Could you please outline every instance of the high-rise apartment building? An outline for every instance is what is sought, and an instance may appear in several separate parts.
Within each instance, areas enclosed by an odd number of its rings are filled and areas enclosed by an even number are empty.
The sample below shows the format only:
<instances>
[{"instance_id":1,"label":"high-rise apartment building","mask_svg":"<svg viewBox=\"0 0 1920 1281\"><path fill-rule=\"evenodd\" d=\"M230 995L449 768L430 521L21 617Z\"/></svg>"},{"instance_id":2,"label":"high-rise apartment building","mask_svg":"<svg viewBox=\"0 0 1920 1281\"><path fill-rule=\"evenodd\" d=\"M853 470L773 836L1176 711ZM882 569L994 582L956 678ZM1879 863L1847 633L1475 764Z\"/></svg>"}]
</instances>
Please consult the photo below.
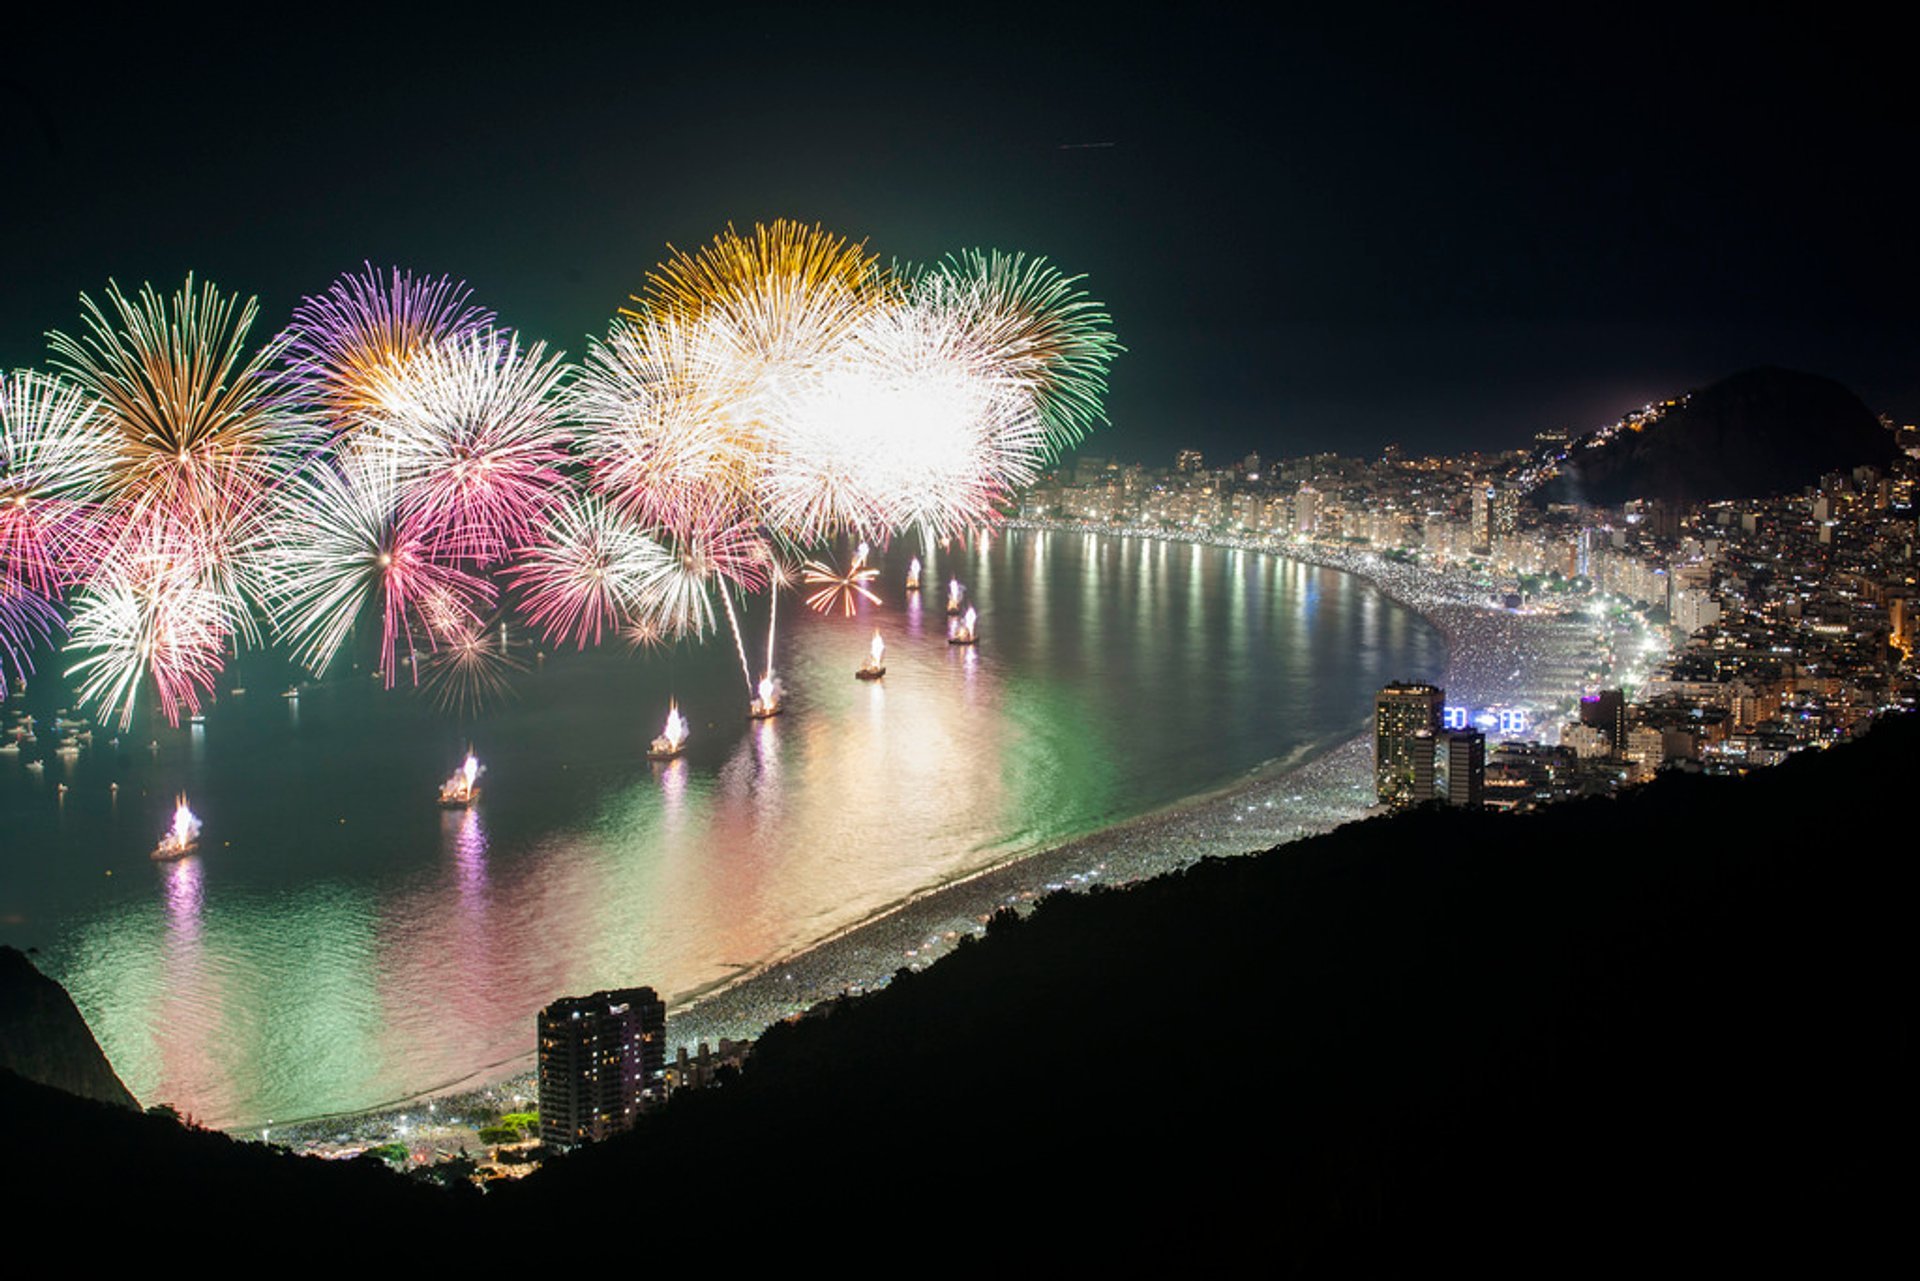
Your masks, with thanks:
<instances>
[{"instance_id":1,"label":"high-rise apartment building","mask_svg":"<svg viewBox=\"0 0 1920 1281\"><path fill-rule=\"evenodd\" d=\"M1483 806L1486 768L1485 735L1477 729L1451 730L1444 736L1448 758L1446 799L1450 805L1478 809Z\"/></svg>"},{"instance_id":2,"label":"high-rise apartment building","mask_svg":"<svg viewBox=\"0 0 1920 1281\"><path fill-rule=\"evenodd\" d=\"M661 1096L665 1065L665 1005L651 988L641 987L559 999L539 1012L537 1027L538 1081L540 1100L540 1127L543 1143L564 1148L594 1142L632 1127L645 1100Z\"/></svg>"},{"instance_id":3,"label":"high-rise apartment building","mask_svg":"<svg viewBox=\"0 0 1920 1281\"><path fill-rule=\"evenodd\" d=\"M1294 532L1310 537L1318 531L1318 507L1320 495L1318 490L1309 483L1301 483L1294 496Z\"/></svg>"},{"instance_id":4,"label":"high-rise apartment building","mask_svg":"<svg viewBox=\"0 0 1920 1281\"><path fill-rule=\"evenodd\" d=\"M1618 689L1604 689L1583 697L1579 709L1580 723L1600 730L1608 736L1611 749L1615 754L1625 752L1627 730L1625 691Z\"/></svg>"},{"instance_id":5,"label":"high-rise apartment building","mask_svg":"<svg viewBox=\"0 0 1920 1281\"><path fill-rule=\"evenodd\" d=\"M1432 789L1434 743L1442 727L1443 690L1429 684L1397 683L1381 689L1376 701L1376 793L1380 802L1398 809L1431 797L1431 789L1425 798L1416 792L1419 780ZM1427 762L1423 773L1419 763L1423 754Z\"/></svg>"},{"instance_id":6,"label":"high-rise apartment building","mask_svg":"<svg viewBox=\"0 0 1920 1281\"><path fill-rule=\"evenodd\" d=\"M1438 747L1444 736L1437 738L1431 730L1422 729L1414 731L1411 745L1412 787L1406 803L1423 804L1442 794L1445 786L1438 773L1440 765Z\"/></svg>"}]
</instances>

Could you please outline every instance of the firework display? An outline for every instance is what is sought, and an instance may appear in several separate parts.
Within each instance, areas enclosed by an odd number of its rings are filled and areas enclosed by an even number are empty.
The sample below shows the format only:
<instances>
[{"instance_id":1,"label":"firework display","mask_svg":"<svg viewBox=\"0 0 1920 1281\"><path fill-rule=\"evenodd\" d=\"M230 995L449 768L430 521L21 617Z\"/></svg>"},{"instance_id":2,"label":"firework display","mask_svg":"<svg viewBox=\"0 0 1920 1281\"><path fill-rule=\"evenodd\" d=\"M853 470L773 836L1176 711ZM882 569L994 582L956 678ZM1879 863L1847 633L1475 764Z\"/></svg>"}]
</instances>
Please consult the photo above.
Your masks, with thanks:
<instances>
[{"instance_id":1,"label":"firework display","mask_svg":"<svg viewBox=\"0 0 1920 1281\"><path fill-rule=\"evenodd\" d=\"M94 431L107 455L104 471L90 497L98 559L78 589L70 634L72 647L86 653L72 670L86 673L80 694L128 723L143 678L152 676L160 707L171 721L210 692L230 640L257 641L265 510L268 498L308 454L304 412L283 399L284 378L275 365L284 343L276 337L249 355L246 342L258 308L189 278L170 298L146 286L135 300L110 283L105 307L82 294L83 335L51 334L52 360L91 403Z\"/></svg>"},{"instance_id":2,"label":"firework display","mask_svg":"<svg viewBox=\"0 0 1920 1281\"><path fill-rule=\"evenodd\" d=\"M527 620L550 640L583 648L619 631L624 621L662 598L675 570L673 555L599 497L580 494L557 507L538 538L525 552L510 574L521 591Z\"/></svg>"},{"instance_id":3,"label":"firework display","mask_svg":"<svg viewBox=\"0 0 1920 1281\"><path fill-rule=\"evenodd\" d=\"M444 639L438 649L420 663L420 684L441 708L472 715L511 692L511 674L525 669L514 653L503 625L466 628Z\"/></svg>"},{"instance_id":4,"label":"firework display","mask_svg":"<svg viewBox=\"0 0 1920 1281\"><path fill-rule=\"evenodd\" d=\"M996 523L1003 503L1102 418L1105 371L1119 350L1104 310L1043 258L969 251L926 268L887 267L862 243L793 221L722 233L692 253L672 250L577 365L506 328L453 279L364 266L300 302L284 331L251 344L258 306L188 277L179 291L81 297L81 329L50 334L52 375L25 370L0 378L0 663L24 674L33 652L63 630L79 697L125 725L148 698L169 721L198 710L236 647L270 642L319 677L348 652L371 659L387 685L424 685L447 705L471 705L499 692L513 669L502 618L519 618L543 643L581 648L618 636L638 645L702 639L727 624L755 715L779 708L770 608L765 660L755 680L737 601L792 585L802 561L816 610L878 602L865 541L915 534L923 546ZM863 541L846 572L826 564L817 549L839 536Z\"/></svg>"},{"instance_id":5,"label":"firework display","mask_svg":"<svg viewBox=\"0 0 1920 1281\"><path fill-rule=\"evenodd\" d=\"M1105 309L1076 287L1077 278L1063 275L1043 258L976 250L951 256L915 280L912 293L917 304L935 312L961 318L979 359L998 377L1017 383L1033 394L1051 455L1075 444L1104 419L1105 374L1120 348L1109 327Z\"/></svg>"},{"instance_id":6,"label":"firework display","mask_svg":"<svg viewBox=\"0 0 1920 1281\"><path fill-rule=\"evenodd\" d=\"M159 709L174 724L183 711L198 712L203 694L211 694L230 635L228 603L209 584L201 563L205 553L188 538L169 538L155 533L136 545L117 548L107 566L80 592L70 627L71 648L83 654L68 671L81 679L76 692L83 703L94 704L125 728L130 721L143 678L152 680Z\"/></svg>"},{"instance_id":7,"label":"firework display","mask_svg":"<svg viewBox=\"0 0 1920 1281\"><path fill-rule=\"evenodd\" d=\"M817 589L807 600L807 604L817 612L826 613L836 604L840 605L843 615L849 617L855 615L857 600L863 599L872 604L879 604L882 599L867 586L878 576L878 570L865 564L864 554L858 556L844 573L819 561L808 561L804 567L804 582Z\"/></svg>"},{"instance_id":8,"label":"firework display","mask_svg":"<svg viewBox=\"0 0 1920 1281\"><path fill-rule=\"evenodd\" d=\"M101 487L113 459L107 440L93 429L93 402L76 387L27 370L0 377L0 677L10 666L17 675L28 671L30 648L47 638L60 621L58 605L63 590L83 579L98 560L98 524L88 498Z\"/></svg>"},{"instance_id":9,"label":"firework display","mask_svg":"<svg viewBox=\"0 0 1920 1281\"><path fill-rule=\"evenodd\" d=\"M319 464L296 478L283 493L267 560L269 611L297 661L322 676L363 614L375 611L380 619L380 668L390 689L402 659L418 648L436 649L440 641L473 623L495 594L492 583L437 555L422 516L404 510L399 470L382 458L355 453L335 464Z\"/></svg>"},{"instance_id":10,"label":"firework display","mask_svg":"<svg viewBox=\"0 0 1920 1281\"><path fill-rule=\"evenodd\" d=\"M296 308L284 335L290 376L329 434L338 438L361 426L367 414L385 409L413 359L434 345L491 327L493 313L470 304L468 286L444 278L416 278L395 268L386 280L367 263L363 273L344 275L320 295L307 298Z\"/></svg>"}]
</instances>

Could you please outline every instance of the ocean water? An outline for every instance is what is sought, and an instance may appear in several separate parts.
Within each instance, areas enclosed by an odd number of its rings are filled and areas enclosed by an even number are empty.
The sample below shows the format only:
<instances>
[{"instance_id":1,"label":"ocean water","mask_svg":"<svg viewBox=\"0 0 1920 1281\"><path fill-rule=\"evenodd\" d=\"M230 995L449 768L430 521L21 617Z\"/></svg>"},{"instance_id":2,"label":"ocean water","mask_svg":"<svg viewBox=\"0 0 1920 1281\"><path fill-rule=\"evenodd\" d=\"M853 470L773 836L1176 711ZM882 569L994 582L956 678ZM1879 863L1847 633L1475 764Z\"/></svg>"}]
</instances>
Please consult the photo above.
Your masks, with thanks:
<instances>
[{"instance_id":1,"label":"ocean water","mask_svg":"<svg viewBox=\"0 0 1920 1281\"><path fill-rule=\"evenodd\" d=\"M929 889L1228 782L1300 748L1360 729L1380 684L1438 677L1447 656L1438 633L1358 579L1255 552L1016 530L930 557L921 593L902 590L911 544L878 555L880 605L816 616L785 595L775 636L776 667L788 690L785 715L749 722L741 664L726 630L696 648L551 654L517 679L513 699L463 717L353 672L287 700L278 659L243 657L199 727L142 721L113 748L104 730L78 759L25 768L54 738L0 762L0 941L37 949L36 961L69 989L122 1077L144 1103L167 1101L213 1125L252 1126L372 1107L460 1081L527 1054L536 1009L560 995L649 983L673 1005L714 991ZM205 824L197 855L166 865L147 857L183 791ZM434 793L471 745L487 768L473 809L441 811ZM978 646L947 644L944 583L957 576L980 617ZM644 757L673 697L693 724L687 754L665 765ZM876 627L887 641L887 676L874 684L853 679ZM25 703L47 724L67 699L53 679L35 681ZM742 614L749 655L766 653L765 597Z\"/></svg>"}]
</instances>

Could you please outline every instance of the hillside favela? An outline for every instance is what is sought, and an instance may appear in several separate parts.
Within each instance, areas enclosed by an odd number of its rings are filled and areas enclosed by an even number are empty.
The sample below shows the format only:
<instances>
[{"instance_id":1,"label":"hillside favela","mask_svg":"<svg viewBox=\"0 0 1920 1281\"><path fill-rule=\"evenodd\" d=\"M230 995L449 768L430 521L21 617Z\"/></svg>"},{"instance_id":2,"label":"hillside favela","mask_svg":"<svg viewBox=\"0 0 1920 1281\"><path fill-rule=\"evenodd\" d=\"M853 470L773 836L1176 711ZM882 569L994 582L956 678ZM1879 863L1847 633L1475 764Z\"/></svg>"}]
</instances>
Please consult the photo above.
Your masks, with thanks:
<instances>
[{"instance_id":1,"label":"hillside favela","mask_svg":"<svg viewBox=\"0 0 1920 1281\"><path fill-rule=\"evenodd\" d=\"M1920 416L1909 216L1887 195L1910 149L1896 46L1811 17L1686 8L1515 24L1464 11L950 14L743 7L718 15L582 10L564 24L337 13L290 38L173 12L25 29L0 128L22 196L0 218L0 1107L10 1122L6 1201L23 1270L76 1257L221 1253L369 1269L638 1255L642 1270L761 1268L778 1252L840 1274L996 1269L1548 1274L1653 1270L1861 1272L1901 1253L1912 1137L1912 783L1920 748Z\"/></svg>"}]
</instances>

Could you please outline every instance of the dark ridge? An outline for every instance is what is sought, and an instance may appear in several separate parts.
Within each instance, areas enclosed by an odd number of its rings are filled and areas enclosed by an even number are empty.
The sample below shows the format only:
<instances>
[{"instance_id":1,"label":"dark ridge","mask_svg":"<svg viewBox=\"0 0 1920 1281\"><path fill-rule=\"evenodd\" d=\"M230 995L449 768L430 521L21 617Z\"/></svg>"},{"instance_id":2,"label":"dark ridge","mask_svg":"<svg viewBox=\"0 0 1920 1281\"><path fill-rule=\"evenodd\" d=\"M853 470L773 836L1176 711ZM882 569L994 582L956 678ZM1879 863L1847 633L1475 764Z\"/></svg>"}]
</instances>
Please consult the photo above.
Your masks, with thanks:
<instances>
[{"instance_id":1,"label":"dark ridge","mask_svg":"<svg viewBox=\"0 0 1920 1281\"><path fill-rule=\"evenodd\" d=\"M40 973L27 956L15 948L0 945L0 1069L77 1096L132 1109L138 1109L137 1100L120 1081L64 987Z\"/></svg>"},{"instance_id":2,"label":"dark ridge","mask_svg":"<svg viewBox=\"0 0 1920 1281\"><path fill-rule=\"evenodd\" d=\"M1816 484L1824 474L1869 464L1884 468L1896 454L1893 438L1856 395L1832 379L1766 366L1733 375L1696 392L1642 432L1624 431L1599 448L1575 447L1560 476L1536 492L1538 501L1613 506L1635 499L1651 499L1681 505L1791 493Z\"/></svg>"},{"instance_id":3,"label":"dark ridge","mask_svg":"<svg viewBox=\"0 0 1920 1281\"><path fill-rule=\"evenodd\" d=\"M23 1225L44 1212L68 1229L83 1219L97 1219L117 1233L132 1228L146 1251L197 1238L234 1245L302 1249L300 1242L322 1240L330 1250L362 1250L382 1239L360 1235L372 1231L452 1229L460 1225L460 1210L481 1198L476 1189L461 1195L402 1176L374 1158L326 1162L187 1125L167 1115L138 1113L79 1098L0 1070L0 1108L4 1108L12 1150L7 1209Z\"/></svg>"},{"instance_id":4,"label":"dark ridge","mask_svg":"<svg viewBox=\"0 0 1920 1281\"><path fill-rule=\"evenodd\" d=\"M1518 817L1431 810L1367 822L1254 858L1215 861L1126 890L1050 897L1026 920L1007 914L930 970L768 1031L744 1073L717 1089L681 1096L633 1135L557 1160L524 1182L468 1203L383 1173L303 1162L107 1109L0 1090L30 1122L22 1157L56 1198L111 1164L115 1222L160 1204L123 1202L151 1183L176 1200L312 1223L460 1225L547 1243L555 1233L645 1232L657 1257L711 1264L762 1242L845 1258L855 1237L889 1270L995 1258L1117 1263L1389 1265L1463 1258L1550 1273L1593 1263L1771 1263L1800 1255L1844 1268L1896 1247L1911 1110L1913 862L1901 841L1845 819L1888 813L1920 762L1920 721L1905 717L1866 738L1747 779L1668 777L1637 791Z\"/></svg>"},{"instance_id":5,"label":"dark ridge","mask_svg":"<svg viewBox=\"0 0 1920 1281\"><path fill-rule=\"evenodd\" d=\"M925 972L768 1034L737 1084L678 1102L640 1134L560 1161L500 1198L518 1218L601 1211L661 1171L686 1188L729 1188L765 1213L858 1214L880 1202L931 1234L959 1215L984 1241L1121 1258L1144 1246L1204 1259L1253 1245L1267 1257L1308 1263L1410 1257L1434 1245L1562 1267L1602 1255L1633 1259L1658 1242L1715 1258L1772 1258L1789 1243L1846 1253L1886 1239L1900 1154L1913 1134L1900 1065L1910 1040L1912 862L1897 841L1846 835L1834 816L1883 812L1920 759L1920 726L1907 720L1870 739L1743 780L1674 777L1633 793L1519 817L1440 811L1366 822L1255 859L1219 860L1124 891L1053 897Z\"/></svg>"}]
</instances>

